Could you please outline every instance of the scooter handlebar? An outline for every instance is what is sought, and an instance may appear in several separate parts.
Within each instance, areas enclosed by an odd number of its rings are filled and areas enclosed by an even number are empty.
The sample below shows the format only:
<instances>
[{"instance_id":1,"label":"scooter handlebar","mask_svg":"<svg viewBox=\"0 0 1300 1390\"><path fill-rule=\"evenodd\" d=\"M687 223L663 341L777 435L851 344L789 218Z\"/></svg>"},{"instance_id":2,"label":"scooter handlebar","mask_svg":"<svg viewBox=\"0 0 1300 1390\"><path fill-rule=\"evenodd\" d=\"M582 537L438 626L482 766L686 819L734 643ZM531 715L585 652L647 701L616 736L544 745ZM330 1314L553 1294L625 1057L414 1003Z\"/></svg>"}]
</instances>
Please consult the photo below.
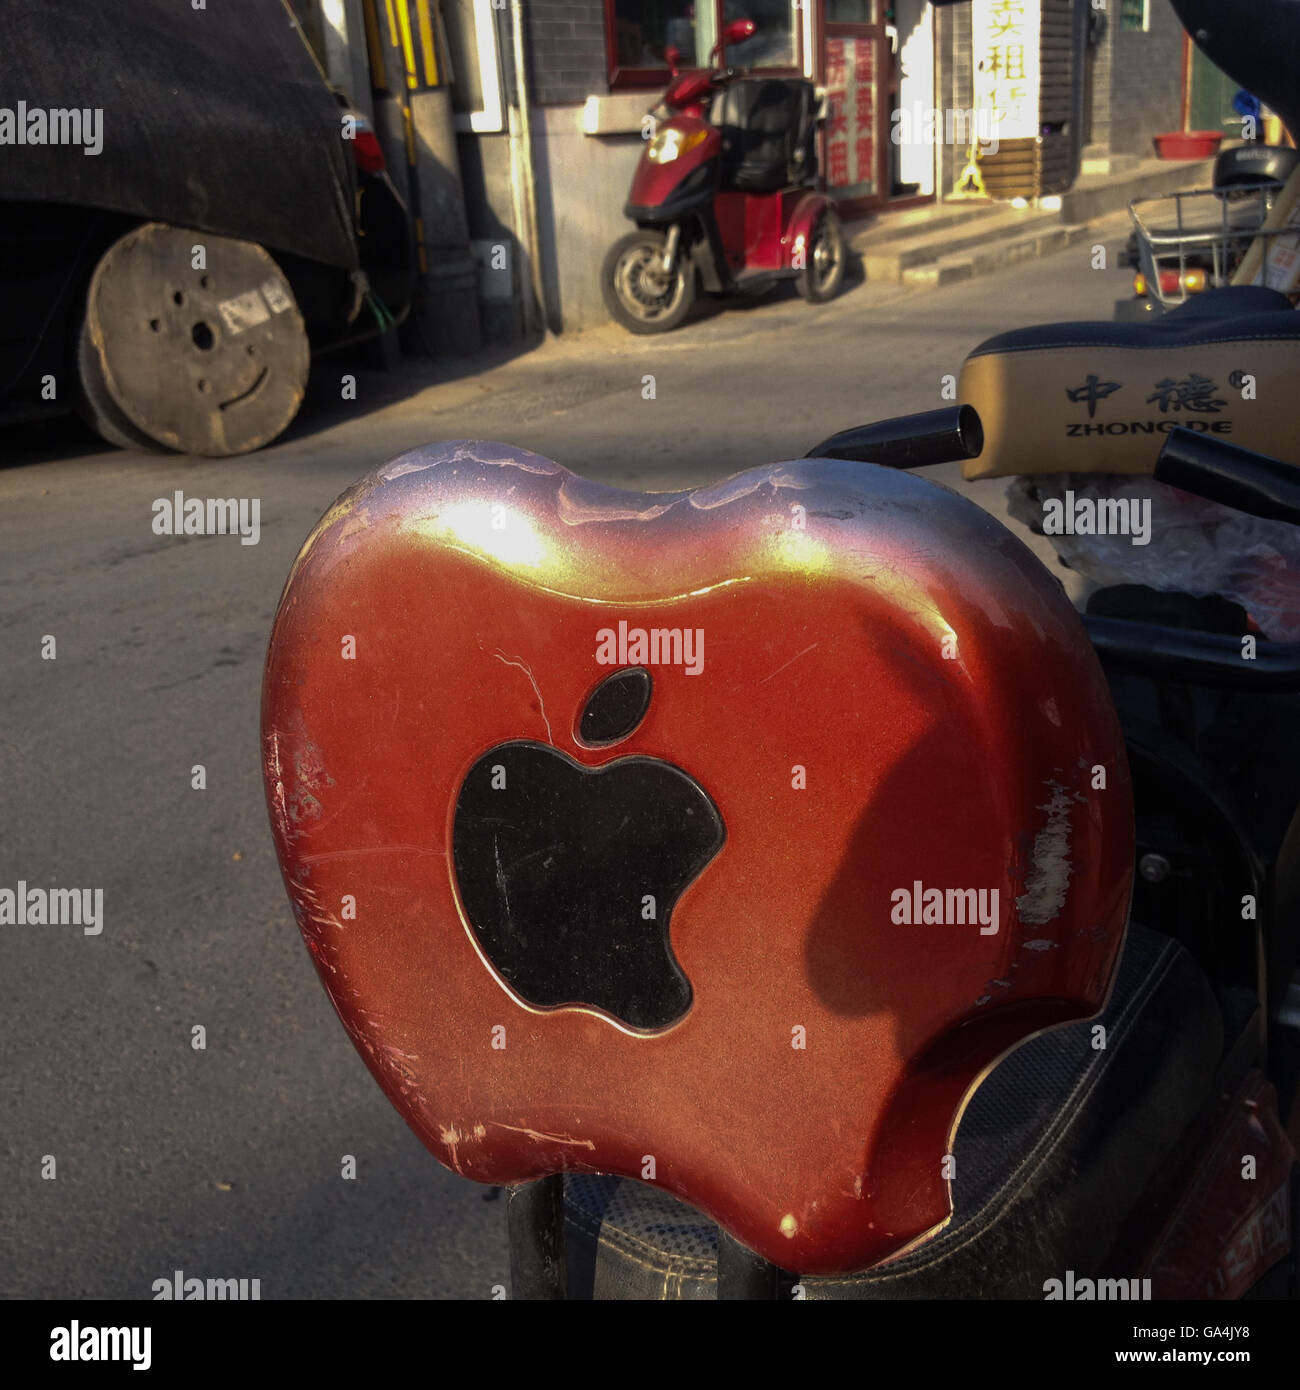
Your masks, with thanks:
<instances>
[{"instance_id":1,"label":"scooter handlebar","mask_svg":"<svg viewBox=\"0 0 1300 1390\"><path fill-rule=\"evenodd\" d=\"M973 407L964 404L938 410L895 418L845 430L825 440L808 453L809 458L833 458L872 463L893 468L908 469L978 457L983 447L983 429L978 413Z\"/></svg>"},{"instance_id":2,"label":"scooter handlebar","mask_svg":"<svg viewBox=\"0 0 1300 1390\"><path fill-rule=\"evenodd\" d=\"M1293 465L1181 427L1169 432L1154 470L1155 479L1179 489L1259 517L1300 525L1300 471Z\"/></svg>"},{"instance_id":3,"label":"scooter handlebar","mask_svg":"<svg viewBox=\"0 0 1300 1390\"><path fill-rule=\"evenodd\" d=\"M1102 662L1156 679L1259 692L1300 692L1300 643L1260 643L1254 660L1243 661L1240 638L1160 626L1137 620L1089 615L1083 620ZM1167 436L1154 475L1168 484L1253 514L1300 524L1300 474L1290 465L1180 427ZM809 452L808 458L836 458L906 469L979 456L984 439L978 413L967 404L857 427L834 435Z\"/></svg>"}]
</instances>

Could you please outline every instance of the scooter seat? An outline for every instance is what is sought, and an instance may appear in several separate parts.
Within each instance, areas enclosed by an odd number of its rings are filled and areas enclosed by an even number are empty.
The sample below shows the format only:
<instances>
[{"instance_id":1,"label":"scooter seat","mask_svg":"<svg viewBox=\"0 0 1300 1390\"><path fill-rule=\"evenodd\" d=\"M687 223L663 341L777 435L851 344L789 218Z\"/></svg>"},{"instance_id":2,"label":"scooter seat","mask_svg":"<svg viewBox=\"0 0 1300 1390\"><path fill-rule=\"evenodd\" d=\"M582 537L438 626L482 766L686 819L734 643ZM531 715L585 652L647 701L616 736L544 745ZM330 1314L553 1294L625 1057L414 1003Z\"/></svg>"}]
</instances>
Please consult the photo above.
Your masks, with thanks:
<instances>
[{"instance_id":1,"label":"scooter seat","mask_svg":"<svg viewBox=\"0 0 1300 1390\"><path fill-rule=\"evenodd\" d=\"M970 1100L955 1136L954 1217L939 1234L910 1252L861 1275L796 1278L805 1299L1042 1298L1044 1282L1073 1270L1079 1276L1122 1277L1131 1272L1107 1259L1118 1232L1212 1089L1224 1032L1221 1012L1205 975L1181 946L1154 932L1131 924L1112 997L1101 1017L1044 1034L1025 1043L994 1068ZM612 1299L707 1299L715 1297L717 1229L711 1222L661 1189L631 1180L572 1175L565 1181L570 1295ZM1093 1028L1106 1027L1106 1048L1095 1048Z\"/></svg>"},{"instance_id":2,"label":"scooter seat","mask_svg":"<svg viewBox=\"0 0 1300 1390\"><path fill-rule=\"evenodd\" d=\"M1300 163L1300 150L1289 146L1274 146L1250 143L1232 146L1220 152L1215 161L1212 181L1214 188L1225 188L1243 184L1255 184L1268 181L1284 184Z\"/></svg>"},{"instance_id":3,"label":"scooter seat","mask_svg":"<svg viewBox=\"0 0 1300 1390\"><path fill-rule=\"evenodd\" d=\"M584 480L538 455L486 441L449 441L393 459L341 498L307 540L285 588L269 650L263 701L264 768L272 831L300 930L342 1020L380 1085L433 1154L461 1177L512 1187L564 1171L644 1177L700 1209L772 1263L830 1275L878 1264L950 1218L947 1143L955 1115L985 1070L1021 1039L1101 1008L1120 953L1133 867L1132 800L1121 733L1100 665L1063 591L1008 531L972 502L907 471L821 458L772 464L690 492L638 494Z\"/></svg>"},{"instance_id":4,"label":"scooter seat","mask_svg":"<svg viewBox=\"0 0 1300 1390\"><path fill-rule=\"evenodd\" d=\"M723 141L722 188L753 193L774 192L812 173L812 112L816 89L804 79L741 79L722 89L713 114L714 123L720 127Z\"/></svg>"},{"instance_id":5,"label":"scooter seat","mask_svg":"<svg viewBox=\"0 0 1300 1390\"><path fill-rule=\"evenodd\" d=\"M1300 318L1284 295L1258 285L1214 289L1144 323L1073 322L1025 327L986 340L967 356L960 376L959 399L977 408L985 430L982 455L963 464L966 478L1057 473L1152 473L1165 435L1178 425L1200 430L1275 458L1300 464L1300 434L1295 425L1295 382L1300 373Z\"/></svg>"}]
</instances>

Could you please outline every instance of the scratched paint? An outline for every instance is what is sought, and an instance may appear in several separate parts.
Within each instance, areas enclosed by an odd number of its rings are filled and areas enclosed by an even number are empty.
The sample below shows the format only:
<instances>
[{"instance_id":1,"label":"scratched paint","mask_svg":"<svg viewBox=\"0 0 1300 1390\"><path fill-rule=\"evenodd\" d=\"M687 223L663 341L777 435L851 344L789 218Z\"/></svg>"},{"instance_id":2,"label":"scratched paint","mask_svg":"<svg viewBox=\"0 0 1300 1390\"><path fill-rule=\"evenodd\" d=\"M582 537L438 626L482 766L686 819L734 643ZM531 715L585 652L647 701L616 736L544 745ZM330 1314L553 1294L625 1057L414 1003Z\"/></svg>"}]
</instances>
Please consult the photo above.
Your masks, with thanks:
<instances>
[{"instance_id":1,"label":"scratched paint","mask_svg":"<svg viewBox=\"0 0 1300 1390\"><path fill-rule=\"evenodd\" d=\"M1043 925L1056 919L1065 907L1071 873L1070 849L1072 796L1058 781L1048 781L1049 801L1036 809L1047 813L1046 823L1035 836L1024 892L1016 901L1020 922L1032 925ZM1041 950L1050 943L1025 943L1030 949Z\"/></svg>"}]
</instances>

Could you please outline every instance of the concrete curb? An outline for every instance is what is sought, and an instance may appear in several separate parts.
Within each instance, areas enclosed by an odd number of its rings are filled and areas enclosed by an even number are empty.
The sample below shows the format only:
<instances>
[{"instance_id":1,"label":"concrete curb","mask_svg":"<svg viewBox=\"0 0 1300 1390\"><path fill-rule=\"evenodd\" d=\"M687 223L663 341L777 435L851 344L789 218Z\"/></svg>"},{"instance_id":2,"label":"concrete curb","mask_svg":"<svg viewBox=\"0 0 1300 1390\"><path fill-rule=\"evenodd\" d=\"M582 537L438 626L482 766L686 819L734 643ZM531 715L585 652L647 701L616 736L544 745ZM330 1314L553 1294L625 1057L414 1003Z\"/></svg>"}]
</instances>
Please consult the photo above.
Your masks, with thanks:
<instances>
[{"instance_id":1,"label":"concrete curb","mask_svg":"<svg viewBox=\"0 0 1300 1390\"><path fill-rule=\"evenodd\" d=\"M1016 264L1038 259L1087 240L1094 235L1094 229L1086 225L1049 227L1028 235L978 248L968 255L954 255L904 270L901 283L912 288L937 288L966 279L989 274Z\"/></svg>"},{"instance_id":2,"label":"concrete curb","mask_svg":"<svg viewBox=\"0 0 1300 1390\"><path fill-rule=\"evenodd\" d=\"M1067 224L1084 223L1127 208L1133 199L1162 196L1184 189L1210 186L1214 161L1165 161L1149 160L1118 178L1113 175L1091 176L1078 179L1073 188L1062 195L1060 219Z\"/></svg>"}]
</instances>

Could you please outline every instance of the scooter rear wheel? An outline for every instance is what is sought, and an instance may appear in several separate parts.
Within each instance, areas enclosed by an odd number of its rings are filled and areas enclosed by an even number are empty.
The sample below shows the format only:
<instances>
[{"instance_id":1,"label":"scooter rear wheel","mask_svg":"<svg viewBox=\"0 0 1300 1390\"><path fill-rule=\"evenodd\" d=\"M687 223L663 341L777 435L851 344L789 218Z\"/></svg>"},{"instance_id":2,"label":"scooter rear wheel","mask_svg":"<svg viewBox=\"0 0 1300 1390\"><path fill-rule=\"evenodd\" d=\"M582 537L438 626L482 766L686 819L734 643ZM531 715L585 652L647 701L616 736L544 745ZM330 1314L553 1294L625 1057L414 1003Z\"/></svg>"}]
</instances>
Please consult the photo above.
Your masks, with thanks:
<instances>
[{"instance_id":1,"label":"scooter rear wheel","mask_svg":"<svg viewBox=\"0 0 1300 1390\"><path fill-rule=\"evenodd\" d=\"M828 208L817 217L806 244L806 261L796 280L796 287L802 298L809 303L822 303L834 298L842 286L846 272L847 248L839 217L833 209Z\"/></svg>"},{"instance_id":2,"label":"scooter rear wheel","mask_svg":"<svg viewBox=\"0 0 1300 1390\"><path fill-rule=\"evenodd\" d=\"M665 235L651 230L638 230L623 237L610 248L602 266L601 287L606 305L613 318L629 331L640 335L669 331L681 323L692 306L695 296L695 272L689 256L680 250L673 271L665 274L661 267L667 243Z\"/></svg>"}]
</instances>

